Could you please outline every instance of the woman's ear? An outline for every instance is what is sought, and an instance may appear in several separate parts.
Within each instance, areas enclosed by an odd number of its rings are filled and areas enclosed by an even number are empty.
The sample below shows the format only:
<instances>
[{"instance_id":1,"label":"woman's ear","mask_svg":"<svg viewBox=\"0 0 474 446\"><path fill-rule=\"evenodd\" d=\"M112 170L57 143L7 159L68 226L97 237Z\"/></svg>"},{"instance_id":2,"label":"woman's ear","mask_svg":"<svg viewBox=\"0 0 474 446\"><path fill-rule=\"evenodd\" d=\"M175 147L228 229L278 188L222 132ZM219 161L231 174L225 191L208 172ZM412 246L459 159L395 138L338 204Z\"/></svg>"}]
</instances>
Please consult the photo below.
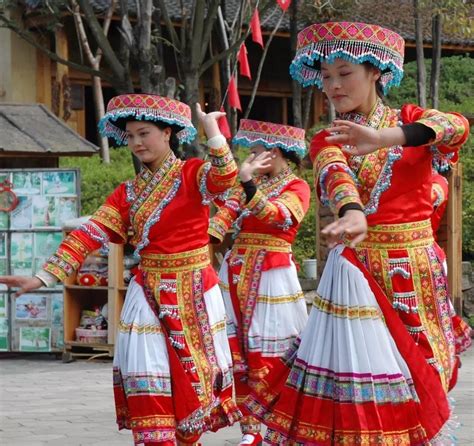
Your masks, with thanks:
<instances>
[{"instance_id":1,"label":"woman's ear","mask_svg":"<svg viewBox=\"0 0 474 446\"><path fill-rule=\"evenodd\" d=\"M167 142L169 142L171 137L172 131L171 127L167 127L163 130L164 134L164 137Z\"/></svg>"},{"instance_id":2,"label":"woman's ear","mask_svg":"<svg viewBox=\"0 0 474 446\"><path fill-rule=\"evenodd\" d=\"M376 82L380 79L381 75L381 70L375 67L373 67L372 70L372 76L374 81Z\"/></svg>"}]
</instances>

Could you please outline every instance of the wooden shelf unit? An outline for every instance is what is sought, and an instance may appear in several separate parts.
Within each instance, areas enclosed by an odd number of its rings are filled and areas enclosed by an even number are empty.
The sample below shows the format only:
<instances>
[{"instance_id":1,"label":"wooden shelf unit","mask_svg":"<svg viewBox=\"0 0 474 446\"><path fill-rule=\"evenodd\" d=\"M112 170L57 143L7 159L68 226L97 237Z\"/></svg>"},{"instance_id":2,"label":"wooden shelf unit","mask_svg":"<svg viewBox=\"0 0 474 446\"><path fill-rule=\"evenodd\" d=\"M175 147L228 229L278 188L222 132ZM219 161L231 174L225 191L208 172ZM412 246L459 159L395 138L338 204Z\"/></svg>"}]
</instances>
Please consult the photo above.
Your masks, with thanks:
<instances>
[{"instance_id":1,"label":"wooden shelf unit","mask_svg":"<svg viewBox=\"0 0 474 446\"><path fill-rule=\"evenodd\" d=\"M63 360L68 361L75 356L113 356L116 333L125 296L126 287L123 280L124 267L123 260L123 245L111 244L109 245L108 264L108 286L85 286L77 285L76 279L77 273L72 274L64 283L64 343ZM98 343L90 344L76 341L75 329L79 327L82 310L91 309L95 306L101 306L108 303L108 328L107 343L102 344Z\"/></svg>"}]
</instances>

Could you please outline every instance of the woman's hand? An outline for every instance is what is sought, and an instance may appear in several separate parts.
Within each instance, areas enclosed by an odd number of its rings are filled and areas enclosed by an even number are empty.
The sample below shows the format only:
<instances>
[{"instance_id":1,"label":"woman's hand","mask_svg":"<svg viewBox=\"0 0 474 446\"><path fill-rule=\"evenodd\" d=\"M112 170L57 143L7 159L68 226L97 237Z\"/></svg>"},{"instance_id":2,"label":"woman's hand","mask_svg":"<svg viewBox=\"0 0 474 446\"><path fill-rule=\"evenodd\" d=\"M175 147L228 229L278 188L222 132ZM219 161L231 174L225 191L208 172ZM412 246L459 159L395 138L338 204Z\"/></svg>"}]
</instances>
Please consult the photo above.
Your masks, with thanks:
<instances>
[{"instance_id":1,"label":"woman's hand","mask_svg":"<svg viewBox=\"0 0 474 446\"><path fill-rule=\"evenodd\" d=\"M356 210L347 210L344 215L344 216L326 226L321 232L328 237L328 245L331 249L345 238L349 240L349 246L353 248L360 242L365 239L367 232L367 223L365 215L362 211Z\"/></svg>"},{"instance_id":2,"label":"woman's hand","mask_svg":"<svg viewBox=\"0 0 474 446\"><path fill-rule=\"evenodd\" d=\"M373 128L357 124L350 121L339 120L335 120L333 127L326 129L333 135L325 138L328 143L334 143L343 145L342 150L352 155L364 155L373 152L381 147L381 140L379 131Z\"/></svg>"},{"instance_id":3,"label":"woman's hand","mask_svg":"<svg viewBox=\"0 0 474 446\"><path fill-rule=\"evenodd\" d=\"M221 134L218 124L218 119L219 119L227 114L224 112L216 111L208 113L203 112L199 103L196 104L196 109L199 120L204 129L205 132L208 139Z\"/></svg>"},{"instance_id":4,"label":"woman's hand","mask_svg":"<svg viewBox=\"0 0 474 446\"><path fill-rule=\"evenodd\" d=\"M15 298L19 297L23 293L34 290L40 288L44 285L42 281L36 277L20 276L0 276L0 284L4 284L8 286L8 287L19 288L19 289L14 295Z\"/></svg>"},{"instance_id":5,"label":"woman's hand","mask_svg":"<svg viewBox=\"0 0 474 446\"><path fill-rule=\"evenodd\" d=\"M326 137L326 141L330 143L342 144L342 150L351 155L363 155L374 152L380 148L398 145L404 145L407 141L404 133L400 127L385 128L377 130L373 128L357 124L351 121L339 120L334 120L334 127L327 129L333 136Z\"/></svg>"},{"instance_id":6,"label":"woman's hand","mask_svg":"<svg viewBox=\"0 0 474 446\"><path fill-rule=\"evenodd\" d=\"M255 172L261 169L266 169L270 167L271 163L272 155L270 151L265 151L256 156L255 153L251 153L243 162L240 167L239 174L240 179L243 183L251 180Z\"/></svg>"}]
</instances>

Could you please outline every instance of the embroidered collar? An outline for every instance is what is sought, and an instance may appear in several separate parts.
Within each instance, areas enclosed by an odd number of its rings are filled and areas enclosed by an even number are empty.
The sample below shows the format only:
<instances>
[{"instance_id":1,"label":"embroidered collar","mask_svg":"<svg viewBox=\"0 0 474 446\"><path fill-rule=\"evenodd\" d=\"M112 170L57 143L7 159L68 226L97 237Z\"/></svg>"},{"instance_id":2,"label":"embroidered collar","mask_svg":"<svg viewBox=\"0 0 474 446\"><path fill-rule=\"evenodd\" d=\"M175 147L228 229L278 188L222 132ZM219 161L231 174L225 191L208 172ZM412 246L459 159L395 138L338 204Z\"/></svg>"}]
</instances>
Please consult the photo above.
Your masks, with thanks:
<instances>
[{"instance_id":1,"label":"embroidered collar","mask_svg":"<svg viewBox=\"0 0 474 446\"><path fill-rule=\"evenodd\" d=\"M285 186L288 182L292 180L294 175L293 174L291 167L288 166L275 176L271 178L265 175L257 178L256 182L258 186L262 188L262 189L267 195L267 191L271 191L275 189L281 189L281 186Z\"/></svg>"},{"instance_id":2,"label":"embroidered collar","mask_svg":"<svg viewBox=\"0 0 474 446\"><path fill-rule=\"evenodd\" d=\"M152 180L154 184L159 183L161 180L175 163L179 160L171 150L157 169L153 172L144 165L141 170L137 175L134 180L127 182L126 186L127 194L127 201L132 204Z\"/></svg>"},{"instance_id":3,"label":"embroidered collar","mask_svg":"<svg viewBox=\"0 0 474 446\"><path fill-rule=\"evenodd\" d=\"M355 112L344 113L338 114L338 119L346 120L354 122L361 125L367 126L378 129L383 125L385 119L384 119L388 111L388 107L384 105L381 99L377 97L377 100L373 107L371 111L367 116L361 113Z\"/></svg>"},{"instance_id":4,"label":"embroidered collar","mask_svg":"<svg viewBox=\"0 0 474 446\"><path fill-rule=\"evenodd\" d=\"M149 244L148 234L152 226L158 222L165 207L170 203L177 193L181 183L181 173L183 162L176 157L172 151L157 170L153 172L145 168L138 174L131 187L127 189L127 199L131 204L129 212L130 221L134 230L134 235L132 238L132 244L136 245L136 249L134 253L135 257L139 258L140 251Z\"/></svg>"}]
</instances>

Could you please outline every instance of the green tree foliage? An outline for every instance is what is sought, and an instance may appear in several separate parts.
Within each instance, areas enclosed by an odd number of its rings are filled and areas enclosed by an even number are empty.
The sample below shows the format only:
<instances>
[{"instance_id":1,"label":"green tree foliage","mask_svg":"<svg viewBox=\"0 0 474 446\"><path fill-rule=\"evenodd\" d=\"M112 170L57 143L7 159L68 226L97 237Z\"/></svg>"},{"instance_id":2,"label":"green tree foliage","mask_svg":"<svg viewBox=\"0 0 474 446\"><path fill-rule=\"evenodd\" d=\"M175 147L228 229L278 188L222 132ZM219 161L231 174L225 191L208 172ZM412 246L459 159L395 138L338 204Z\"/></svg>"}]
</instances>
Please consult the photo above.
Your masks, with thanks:
<instances>
[{"instance_id":1,"label":"green tree foliage","mask_svg":"<svg viewBox=\"0 0 474 446\"><path fill-rule=\"evenodd\" d=\"M133 165L131 159L130 152L127 148L111 149L111 164L103 164L100 159L99 155L95 155L89 158L67 157L61 159L60 163L60 167L79 167L81 174L81 203L82 215L90 215L102 205L108 195L122 182L135 176Z\"/></svg>"},{"instance_id":2,"label":"green tree foliage","mask_svg":"<svg viewBox=\"0 0 474 446\"><path fill-rule=\"evenodd\" d=\"M474 113L474 93L472 87L474 84L474 58L467 56L455 56L442 58L441 63L439 108L443 110L456 111L462 113ZM416 103L416 62L411 62L404 65L405 74L401 85L397 88L393 88L387 97L388 103L394 107L400 106L405 103ZM431 61L426 59L427 76L429 79L431 68ZM427 98L429 104L431 98Z\"/></svg>"},{"instance_id":3,"label":"green tree foliage","mask_svg":"<svg viewBox=\"0 0 474 446\"><path fill-rule=\"evenodd\" d=\"M472 87L474 83L474 58L467 55L442 58L441 64L439 108L444 111L454 111L473 116L474 112L474 92ZM474 138L472 134L474 130L471 126L471 136L461 150L461 161L463 165L463 258L468 259L474 259ZM411 62L405 65L405 75L401 85L398 89L393 89L387 99L390 105L396 107L406 103L416 103L416 62ZM427 76L430 76L430 61L427 61Z\"/></svg>"},{"instance_id":4,"label":"green tree foliage","mask_svg":"<svg viewBox=\"0 0 474 446\"><path fill-rule=\"evenodd\" d=\"M314 183L312 169L304 169L297 175L306 180L312 190L310 202L310 206L306 215L302 222L295 241L293 245L293 250L296 260L302 266L303 259L316 258L316 223L315 200L313 189L314 189L313 184Z\"/></svg>"}]
</instances>

